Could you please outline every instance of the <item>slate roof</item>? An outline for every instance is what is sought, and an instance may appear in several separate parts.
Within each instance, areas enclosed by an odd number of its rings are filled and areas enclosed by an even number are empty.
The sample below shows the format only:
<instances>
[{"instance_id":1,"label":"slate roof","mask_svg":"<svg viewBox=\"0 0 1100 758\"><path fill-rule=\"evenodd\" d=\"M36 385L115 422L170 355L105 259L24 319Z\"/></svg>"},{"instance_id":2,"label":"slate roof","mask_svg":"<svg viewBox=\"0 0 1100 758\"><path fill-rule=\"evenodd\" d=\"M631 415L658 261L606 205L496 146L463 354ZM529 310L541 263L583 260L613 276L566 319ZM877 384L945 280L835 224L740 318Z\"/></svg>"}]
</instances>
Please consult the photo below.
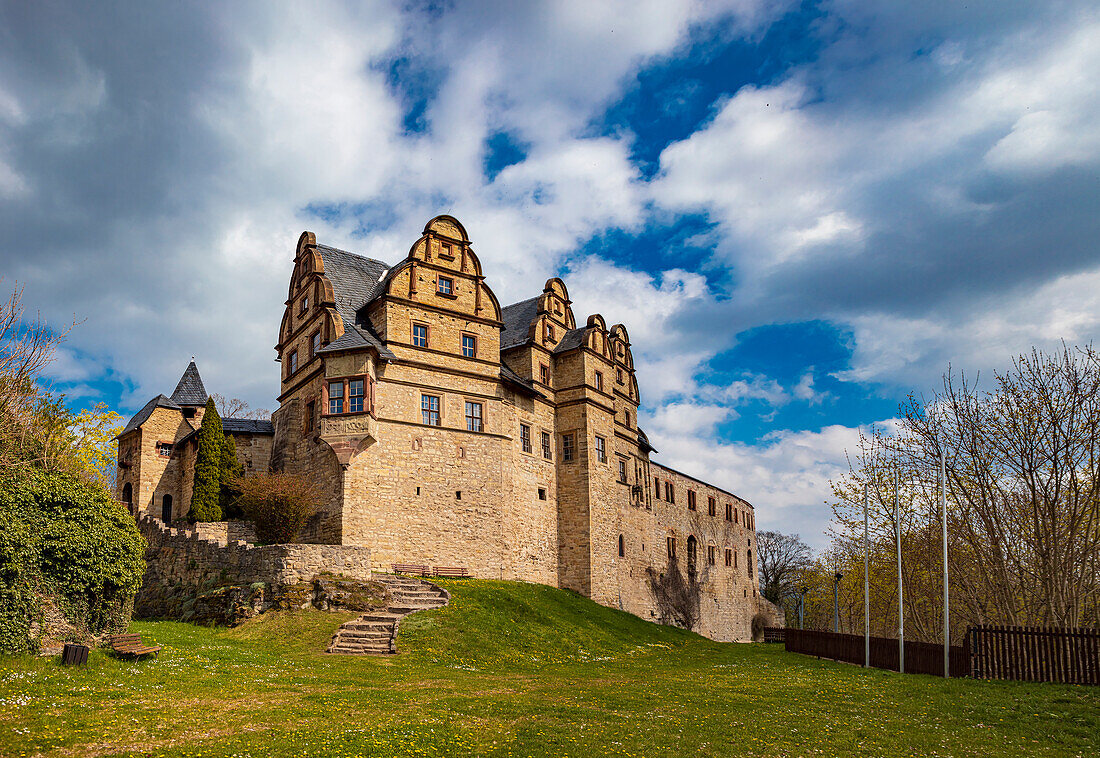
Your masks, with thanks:
<instances>
[{"instance_id":1,"label":"slate roof","mask_svg":"<svg viewBox=\"0 0 1100 758\"><path fill-rule=\"evenodd\" d=\"M274 430L273 424L270 420L262 419L249 419L223 418L221 421L223 431L227 433L241 433L274 435Z\"/></svg>"},{"instance_id":2,"label":"slate roof","mask_svg":"<svg viewBox=\"0 0 1100 758\"><path fill-rule=\"evenodd\" d=\"M176 410L182 410L181 406L162 394L159 394L151 400L136 414L131 418L122 432L118 436L122 436L140 427L152 414L157 407L161 407Z\"/></svg>"},{"instance_id":3,"label":"slate roof","mask_svg":"<svg viewBox=\"0 0 1100 758\"><path fill-rule=\"evenodd\" d=\"M566 332L553 351L555 353L560 353L580 347L583 343L584 328L575 328Z\"/></svg>"},{"instance_id":4,"label":"slate roof","mask_svg":"<svg viewBox=\"0 0 1100 758\"><path fill-rule=\"evenodd\" d=\"M321 349L318 353L329 353L347 349L374 347L383 358L394 358L392 353L366 322L357 320L357 311L384 291L384 280L391 269L386 263L324 245L319 244L315 246L321 255L326 275L333 287L337 310L344 323L345 333L338 339Z\"/></svg>"},{"instance_id":5,"label":"slate roof","mask_svg":"<svg viewBox=\"0 0 1100 758\"><path fill-rule=\"evenodd\" d=\"M527 341L531 324L538 314L538 303L539 295L502 308L501 315L504 326L501 335L501 350L503 350L523 344Z\"/></svg>"},{"instance_id":6,"label":"slate roof","mask_svg":"<svg viewBox=\"0 0 1100 758\"><path fill-rule=\"evenodd\" d=\"M507 366L501 363L500 372L502 380L508 381L520 386L533 394L542 395L529 380L524 379Z\"/></svg>"},{"instance_id":7,"label":"slate roof","mask_svg":"<svg viewBox=\"0 0 1100 758\"><path fill-rule=\"evenodd\" d=\"M188 364L171 397L171 401L181 406L202 406L207 403L208 397L194 360Z\"/></svg>"}]
</instances>

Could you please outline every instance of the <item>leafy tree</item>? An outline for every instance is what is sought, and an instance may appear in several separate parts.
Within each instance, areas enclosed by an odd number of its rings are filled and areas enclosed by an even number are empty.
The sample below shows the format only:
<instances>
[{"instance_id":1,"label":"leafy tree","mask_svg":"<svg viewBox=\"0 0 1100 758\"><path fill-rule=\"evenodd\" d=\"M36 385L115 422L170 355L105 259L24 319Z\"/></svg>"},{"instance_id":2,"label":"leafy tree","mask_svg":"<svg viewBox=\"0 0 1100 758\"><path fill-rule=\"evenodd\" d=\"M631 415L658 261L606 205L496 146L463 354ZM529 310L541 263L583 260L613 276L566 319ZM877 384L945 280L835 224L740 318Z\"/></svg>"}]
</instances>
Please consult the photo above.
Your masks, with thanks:
<instances>
[{"instance_id":1,"label":"leafy tree","mask_svg":"<svg viewBox=\"0 0 1100 758\"><path fill-rule=\"evenodd\" d=\"M810 561L810 548L796 535L787 535L774 531L757 532L757 545L760 585L763 596L774 603L779 604L783 597L794 593L800 571L807 567Z\"/></svg>"},{"instance_id":2,"label":"leafy tree","mask_svg":"<svg viewBox=\"0 0 1100 758\"><path fill-rule=\"evenodd\" d=\"M194 521L220 521L223 517L221 502L221 490L224 477L227 444L214 400L208 399L198 435L198 448L194 474L194 480L189 518Z\"/></svg>"},{"instance_id":3,"label":"leafy tree","mask_svg":"<svg viewBox=\"0 0 1100 758\"><path fill-rule=\"evenodd\" d=\"M117 435L123 430L122 415L110 410L105 403L97 403L93 409L84 409L72 419L70 427L72 434L72 473L99 484L109 490L114 486L116 477Z\"/></svg>"},{"instance_id":4,"label":"leafy tree","mask_svg":"<svg viewBox=\"0 0 1100 758\"><path fill-rule=\"evenodd\" d=\"M259 473L251 476L238 478L234 483L234 487L240 494L239 502L246 516L255 523L258 537L261 542L269 544L279 544L292 542L307 522L319 509L320 496L314 481L307 476L283 473Z\"/></svg>"}]
</instances>

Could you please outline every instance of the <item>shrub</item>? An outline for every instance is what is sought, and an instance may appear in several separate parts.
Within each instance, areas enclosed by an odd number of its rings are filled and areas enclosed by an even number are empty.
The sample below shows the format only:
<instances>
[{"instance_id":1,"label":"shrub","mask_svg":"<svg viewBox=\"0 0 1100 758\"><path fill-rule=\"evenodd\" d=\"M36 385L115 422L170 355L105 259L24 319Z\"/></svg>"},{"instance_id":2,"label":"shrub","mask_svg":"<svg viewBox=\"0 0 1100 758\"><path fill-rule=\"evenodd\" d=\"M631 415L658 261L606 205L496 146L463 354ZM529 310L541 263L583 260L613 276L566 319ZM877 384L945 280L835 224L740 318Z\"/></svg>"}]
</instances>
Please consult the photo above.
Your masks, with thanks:
<instances>
[{"instance_id":1,"label":"shrub","mask_svg":"<svg viewBox=\"0 0 1100 758\"><path fill-rule=\"evenodd\" d=\"M232 486L241 494L237 502L247 518L255 522L257 536L260 542L268 544L279 544L292 542L307 522L319 509L320 495L312 479L301 475L282 473L260 473L245 477L238 477Z\"/></svg>"},{"instance_id":2,"label":"shrub","mask_svg":"<svg viewBox=\"0 0 1100 758\"><path fill-rule=\"evenodd\" d=\"M46 605L56 607L81 634L97 635L106 631L123 631L128 624L133 598L143 578L145 543L130 515L102 488L71 476L32 471L0 479L0 652L35 651L40 641L33 638L32 629L39 627Z\"/></svg>"}]
</instances>

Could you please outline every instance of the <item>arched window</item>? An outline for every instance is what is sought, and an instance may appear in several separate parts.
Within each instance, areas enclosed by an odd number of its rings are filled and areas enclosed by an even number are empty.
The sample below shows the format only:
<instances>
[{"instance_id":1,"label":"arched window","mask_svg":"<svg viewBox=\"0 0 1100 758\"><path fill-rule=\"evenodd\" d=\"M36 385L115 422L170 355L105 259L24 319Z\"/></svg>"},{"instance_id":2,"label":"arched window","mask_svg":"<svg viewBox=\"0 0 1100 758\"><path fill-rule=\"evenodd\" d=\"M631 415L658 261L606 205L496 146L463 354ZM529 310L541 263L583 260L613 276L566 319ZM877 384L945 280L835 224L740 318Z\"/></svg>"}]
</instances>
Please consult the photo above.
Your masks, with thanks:
<instances>
[{"instance_id":1,"label":"arched window","mask_svg":"<svg viewBox=\"0 0 1100 758\"><path fill-rule=\"evenodd\" d=\"M621 533L618 538L618 554L620 558L625 556L625 550L624 537Z\"/></svg>"},{"instance_id":2,"label":"arched window","mask_svg":"<svg viewBox=\"0 0 1100 758\"><path fill-rule=\"evenodd\" d=\"M162 521L167 524L172 521L172 496L168 494L164 494L162 501Z\"/></svg>"},{"instance_id":3,"label":"arched window","mask_svg":"<svg viewBox=\"0 0 1100 758\"><path fill-rule=\"evenodd\" d=\"M689 576L693 576L696 572L697 546L697 542L695 536L689 536L687 542L687 554L688 572Z\"/></svg>"}]
</instances>

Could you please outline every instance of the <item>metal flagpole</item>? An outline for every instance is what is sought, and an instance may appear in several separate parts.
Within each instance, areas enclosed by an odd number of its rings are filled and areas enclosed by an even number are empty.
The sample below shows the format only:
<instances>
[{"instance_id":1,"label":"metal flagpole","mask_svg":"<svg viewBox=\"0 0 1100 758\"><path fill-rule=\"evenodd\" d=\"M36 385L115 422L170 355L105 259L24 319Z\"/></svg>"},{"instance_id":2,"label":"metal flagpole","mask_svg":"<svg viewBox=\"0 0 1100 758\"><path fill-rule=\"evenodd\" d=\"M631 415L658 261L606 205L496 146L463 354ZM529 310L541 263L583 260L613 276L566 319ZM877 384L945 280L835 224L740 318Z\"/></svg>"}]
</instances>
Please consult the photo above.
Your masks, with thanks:
<instances>
[{"instance_id":1,"label":"metal flagpole","mask_svg":"<svg viewBox=\"0 0 1100 758\"><path fill-rule=\"evenodd\" d=\"M899 673L905 673L904 642L904 611L902 565L900 512L899 479L898 473L895 469L894 484L896 533L897 541L899 612Z\"/></svg>"},{"instance_id":2,"label":"metal flagpole","mask_svg":"<svg viewBox=\"0 0 1100 758\"><path fill-rule=\"evenodd\" d=\"M864 636L865 660L864 666L869 668L870 652L870 643L869 626L870 622L869 599L869 561L868 512L868 488L865 483L864 488L864 560L865 576L864 589L865 593L864 597L865 605L865 632Z\"/></svg>"},{"instance_id":3,"label":"metal flagpole","mask_svg":"<svg viewBox=\"0 0 1100 758\"><path fill-rule=\"evenodd\" d=\"M943 584L944 602L943 633L944 655L944 678L950 678L950 665L949 604L947 522L946 501L946 477L945 452L941 447L940 459L941 510L943 537Z\"/></svg>"}]
</instances>

